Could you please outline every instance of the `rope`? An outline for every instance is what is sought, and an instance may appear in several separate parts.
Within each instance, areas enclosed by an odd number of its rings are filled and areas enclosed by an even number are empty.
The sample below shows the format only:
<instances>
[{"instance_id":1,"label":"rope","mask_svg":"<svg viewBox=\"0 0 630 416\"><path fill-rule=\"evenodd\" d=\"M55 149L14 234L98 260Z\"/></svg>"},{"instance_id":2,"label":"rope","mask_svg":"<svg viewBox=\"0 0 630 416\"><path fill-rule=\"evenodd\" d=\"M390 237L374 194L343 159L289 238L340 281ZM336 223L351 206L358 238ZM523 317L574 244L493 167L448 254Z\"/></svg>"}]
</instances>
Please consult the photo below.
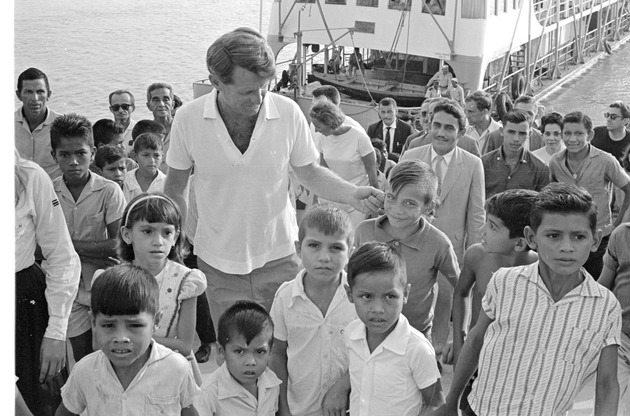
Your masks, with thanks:
<instances>
[{"instance_id":1,"label":"rope","mask_svg":"<svg viewBox=\"0 0 630 416\"><path fill-rule=\"evenodd\" d=\"M363 85L369 96L372 103L376 103L367 85L362 68L359 68ZM357 60L357 64L359 64L359 60L357 55L356 57L356 49L354 40L353 35L353 31L351 31L350 34L352 44L354 53L355 55L355 59Z\"/></svg>"}]
</instances>

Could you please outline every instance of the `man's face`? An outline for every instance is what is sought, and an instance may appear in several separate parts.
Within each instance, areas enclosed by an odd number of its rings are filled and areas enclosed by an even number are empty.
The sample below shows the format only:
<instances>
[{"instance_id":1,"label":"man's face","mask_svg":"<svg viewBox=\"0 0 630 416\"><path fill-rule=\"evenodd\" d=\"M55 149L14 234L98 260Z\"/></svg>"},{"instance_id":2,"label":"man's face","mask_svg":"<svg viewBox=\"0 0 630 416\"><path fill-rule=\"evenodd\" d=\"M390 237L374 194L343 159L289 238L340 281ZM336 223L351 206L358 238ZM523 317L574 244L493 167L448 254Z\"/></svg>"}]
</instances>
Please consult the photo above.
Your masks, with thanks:
<instances>
[{"instance_id":1,"label":"man's face","mask_svg":"<svg viewBox=\"0 0 630 416\"><path fill-rule=\"evenodd\" d=\"M23 104L23 110L27 119L35 119L41 116L44 116L46 112L46 104L50 94L48 90L44 79L37 79L33 80L25 80L23 81L21 90L15 91L18 98Z\"/></svg>"},{"instance_id":2,"label":"man's face","mask_svg":"<svg viewBox=\"0 0 630 416\"><path fill-rule=\"evenodd\" d=\"M158 88L150 91L150 98L147 104L148 109L153 113L155 119L163 119L171 117L171 111L173 106L172 95L171 91L167 88Z\"/></svg>"},{"instance_id":3,"label":"man's face","mask_svg":"<svg viewBox=\"0 0 630 416\"><path fill-rule=\"evenodd\" d=\"M450 114L443 111L439 111L433 115L431 123L431 133L433 137L432 145L435 152L440 155L445 155L455 148L460 132L457 118Z\"/></svg>"},{"instance_id":4,"label":"man's face","mask_svg":"<svg viewBox=\"0 0 630 416\"><path fill-rule=\"evenodd\" d=\"M628 124L628 119L624 119L619 108L609 107L605 113L606 125L608 130L616 130L624 127Z\"/></svg>"},{"instance_id":5,"label":"man's face","mask_svg":"<svg viewBox=\"0 0 630 416\"><path fill-rule=\"evenodd\" d=\"M488 117L489 113L487 109L479 110L475 101L471 100L466 102L465 103L464 111L470 125L475 126L481 125Z\"/></svg>"},{"instance_id":6,"label":"man's face","mask_svg":"<svg viewBox=\"0 0 630 416\"><path fill-rule=\"evenodd\" d=\"M448 68L446 67L442 67L442 72L445 76L448 72Z\"/></svg>"},{"instance_id":7,"label":"man's face","mask_svg":"<svg viewBox=\"0 0 630 416\"><path fill-rule=\"evenodd\" d=\"M235 67L233 74L231 84L226 84L217 79L211 80L218 91L218 100L221 110L226 110L231 113L247 117L257 115L267 92L267 88L271 79L261 77L257 74L240 67Z\"/></svg>"},{"instance_id":8,"label":"man's face","mask_svg":"<svg viewBox=\"0 0 630 416\"><path fill-rule=\"evenodd\" d=\"M132 104L130 95L126 93L122 94L114 94L111 99L110 104L110 110L114 116L115 121L124 126L130 121L131 113L135 110L135 106Z\"/></svg>"},{"instance_id":9,"label":"man's face","mask_svg":"<svg viewBox=\"0 0 630 416\"><path fill-rule=\"evenodd\" d=\"M381 119L385 125L389 126L393 123L397 116L397 108L392 105L379 105L379 114Z\"/></svg>"}]
</instances>

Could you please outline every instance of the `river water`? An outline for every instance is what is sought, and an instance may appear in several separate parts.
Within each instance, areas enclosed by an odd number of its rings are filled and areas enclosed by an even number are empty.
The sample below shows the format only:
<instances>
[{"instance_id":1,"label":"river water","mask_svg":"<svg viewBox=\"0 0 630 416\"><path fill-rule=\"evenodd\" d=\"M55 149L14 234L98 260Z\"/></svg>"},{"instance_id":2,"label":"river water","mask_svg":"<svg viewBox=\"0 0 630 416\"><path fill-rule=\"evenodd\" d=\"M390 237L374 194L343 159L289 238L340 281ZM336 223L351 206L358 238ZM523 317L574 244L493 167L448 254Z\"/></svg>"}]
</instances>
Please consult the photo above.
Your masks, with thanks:
<instances>
[{"instance_id":1,"label":"river water","mask_svg":"<svg viewBox=\"0 0 630 416\"><path fill-rule=\"evenodd\" d=\"M111 116L108 107L108 94L113 90L127 88L136 95L136 108L133 119L153 118L144 104L146 87L153 82L162 81L172 85L175 93L185 101L192 99L192 82L206 77L205 54L208 47L221 34L240 26L248 26L258 30L262 15L262 33L266 36L272 0L264 0L260 15L260 0L106 0L20 0L15 2L15 52L14 81L20 72L30 66L38 67L48 74L53 94L49 102L50 107L61 113L76 112L86 115L92 121ZM630 44L626 44L594 65L591 69L543 101L546 106L562 113L580 109L591 115L596 125L604 123L603 114L608 103L617 98L630 104Z\"/></svg>"}]
</instances>

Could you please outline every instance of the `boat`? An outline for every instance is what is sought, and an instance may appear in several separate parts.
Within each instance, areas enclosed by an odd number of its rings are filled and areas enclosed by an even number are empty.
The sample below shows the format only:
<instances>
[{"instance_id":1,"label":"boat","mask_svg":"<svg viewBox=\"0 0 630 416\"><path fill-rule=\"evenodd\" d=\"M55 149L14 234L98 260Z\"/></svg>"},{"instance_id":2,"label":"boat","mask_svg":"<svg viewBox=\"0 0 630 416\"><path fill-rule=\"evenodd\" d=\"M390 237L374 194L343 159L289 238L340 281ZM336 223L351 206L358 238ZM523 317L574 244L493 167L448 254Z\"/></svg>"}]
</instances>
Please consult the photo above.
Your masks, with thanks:
<instances>
[{"instance_id":1,"label":"boat","mask_svg":"<svg viewBox=\"0 0 630 416\"><path fill-rule=\"evenodd\" d=\"M467 93L478 90L514 98L524 93L538 95L569 73L601 55L612 51L611 45L625 42L630 36L630 0L273 0L267 38L276 56L288 45L295 45L296 54L289 62L277 62L289 67L283 77L290 79L288 88L275 88L295 98L307 114L310 103L309 91L321 84L334 84L344 95L343 110L363 124L379 119L376 111L364 113L384 96L395 98L401 107L411 107L411 113L424 99L427 83L445 64ZM365 69L351 73L342 71L357 50L365 57Z\"/></svg>"}]
</instances>

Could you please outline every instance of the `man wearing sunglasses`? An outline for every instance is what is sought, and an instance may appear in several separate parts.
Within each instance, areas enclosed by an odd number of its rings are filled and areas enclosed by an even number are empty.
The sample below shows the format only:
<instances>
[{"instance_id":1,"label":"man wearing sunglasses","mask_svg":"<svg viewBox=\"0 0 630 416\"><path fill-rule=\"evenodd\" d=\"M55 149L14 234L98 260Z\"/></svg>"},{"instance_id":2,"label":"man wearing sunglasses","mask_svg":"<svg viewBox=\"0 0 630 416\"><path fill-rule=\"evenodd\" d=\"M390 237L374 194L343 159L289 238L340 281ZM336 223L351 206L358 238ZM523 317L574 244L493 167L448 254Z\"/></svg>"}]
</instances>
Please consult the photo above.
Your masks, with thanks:
<instances>
[{"instance_id":1,"label":"man wearing sunglasses","mask_svg":"<svg viewBox=\"0 0 630 416\"><path fill-rule=\"evenodd\" d=\"M127 90L117 90L109 94L109 108L114 116L114 120L124 128L123 141L127 155L133 150L132 130L136 123L135 121L131 119L131 114L135 109L135 99L133 94Z\"/></svg>"},{"instance_id":2,"label":"man wearing sunglasses","mask_svg":"<svg viewBox=\"0 0 630 416\"><path fill-rule=\"evenodd\" d=\"M594 134L591 144L596 147L611 154L621 161L623 155L623 151L630 145L630 131L628 131L627 126L630 121L630 107L619 100L609 105L604 115L607 125L595 127Z\"/></svg>"}]
</instances>

